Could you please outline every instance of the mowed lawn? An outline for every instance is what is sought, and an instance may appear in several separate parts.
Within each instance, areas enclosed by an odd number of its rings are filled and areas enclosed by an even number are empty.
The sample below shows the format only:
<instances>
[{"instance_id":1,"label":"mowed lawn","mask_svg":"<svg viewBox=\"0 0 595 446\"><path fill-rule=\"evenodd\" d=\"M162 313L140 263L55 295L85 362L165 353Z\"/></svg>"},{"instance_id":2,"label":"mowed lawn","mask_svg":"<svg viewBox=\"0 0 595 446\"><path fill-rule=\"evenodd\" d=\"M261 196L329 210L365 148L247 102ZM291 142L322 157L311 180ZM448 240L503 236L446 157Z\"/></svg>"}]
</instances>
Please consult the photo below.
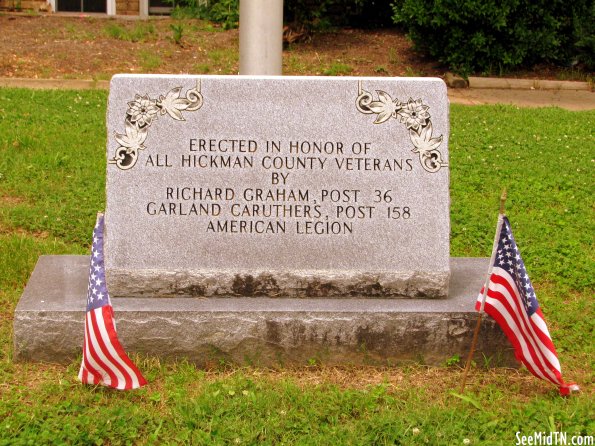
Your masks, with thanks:
<instances>
[{"instance_id":1,"label":"mowed lawn","mask_svg":"<svg viewBox=\"0 0 595 446\"><path fill-rule=\"evenodd\" d=\"M490 256L501 190L508 188L507 213L559 353L565 378L579 382L583 392L565 399L558 396L557 389L521 370L472 368L466 395L458 395L461 369L456 357L440 368L417 364L395 367L330 368L311 362L301 368L266 370L223 363L204 371L184 362L165 363L153 358L134 358L151 383L139 391L123 392L78 384L78 360L69 365L15 364L12 360L12 318L18 300L40 254L87 254L96 212L105 208L105 118L107 93L102 91L46 91L0 89L0 444L21 445L68 444L224 444L351 445L418 444L441 445L474 444L515 444L519 435L556 431L574 435L594 435L593 398L594 343L593 300L594 256L595 112L570 112L555 108L521 109L510 106L452 106L450 152L451 186L451 256Z\"/></svg>"}]
</instances>

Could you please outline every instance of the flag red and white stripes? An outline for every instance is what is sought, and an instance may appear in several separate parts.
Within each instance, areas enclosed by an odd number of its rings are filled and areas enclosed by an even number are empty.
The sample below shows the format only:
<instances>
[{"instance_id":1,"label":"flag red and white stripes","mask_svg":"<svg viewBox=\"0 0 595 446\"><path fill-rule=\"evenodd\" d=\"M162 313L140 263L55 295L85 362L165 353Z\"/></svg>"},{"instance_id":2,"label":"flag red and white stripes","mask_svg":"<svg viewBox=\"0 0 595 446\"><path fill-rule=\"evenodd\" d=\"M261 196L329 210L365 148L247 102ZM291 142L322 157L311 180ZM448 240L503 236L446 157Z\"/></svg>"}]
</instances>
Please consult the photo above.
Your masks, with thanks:
<instances>
[{"instance_id":1,"label":"flag red and white stripes","mask_svg":"<svg viewBox=\"0 0 595 446\"><path fill-rule=\"evenodd\" d=\"M540 378L551 382L559 386L561 394L566 395L579 388L573 383L565 383L562 376L559 360L530 280L511 231L510 222L502 215L498 227L487 287L480 292L476 304L476 311L484 311L496 320L507 336L514 348L516 358L527 367L531 373Z\"/></svg>"},{"instance_id":2,"label":"flag red and white stripes","mask_svg":"<svg viewBox=\"0 0 595 446\"><path fill-rule=\"evenodd\" d=\"M105 385L121 390L138 388L146 384L146 380L127 356L118 340L114 324L112 306L105 306L87 312L85 324L85 342L83 350L83 362L80 379L84 383Z\"/></svg>"},{"instance_id":3,"label":"flag red and white stripes","mask_svg":"<svg viewBox=\"0 0 595 446\"><path fill-rule=\"evenodd\" d=\"M485 311L493 317L503 329L514 347L517 359L522 362L534 375L558 385L561 381L561 372L555 349L552 342L540 309L536 311L530 316L523 310L516 284L508 277L507 273L495 267L491 277L486 300Z\"/></svg>"}]
</instances>

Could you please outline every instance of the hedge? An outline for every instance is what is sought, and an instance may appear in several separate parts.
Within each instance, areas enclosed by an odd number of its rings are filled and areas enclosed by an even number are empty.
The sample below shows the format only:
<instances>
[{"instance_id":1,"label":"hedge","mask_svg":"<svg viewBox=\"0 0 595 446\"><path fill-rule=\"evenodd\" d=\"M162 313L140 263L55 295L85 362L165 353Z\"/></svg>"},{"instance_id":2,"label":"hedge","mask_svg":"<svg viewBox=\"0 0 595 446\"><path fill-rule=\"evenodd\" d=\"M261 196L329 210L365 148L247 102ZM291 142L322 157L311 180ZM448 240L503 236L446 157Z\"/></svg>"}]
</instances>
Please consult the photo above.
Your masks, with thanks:
<instances>
[{"instance_id":1,"label":"hedge","mask_svg":"<svg viewBox=\"0 0 595 446\"><path fill-rule=\"evenodd\" d=\"M395 0L392 5L394 22L407 30L416 47L447 65L454 71L464 75L475 72L497 73L501 74L511 69L546 62L565 65L584 64L588 70L593 68L595 59L595 3L591 0L499 0Z\"/></svg>"}]
</instances>

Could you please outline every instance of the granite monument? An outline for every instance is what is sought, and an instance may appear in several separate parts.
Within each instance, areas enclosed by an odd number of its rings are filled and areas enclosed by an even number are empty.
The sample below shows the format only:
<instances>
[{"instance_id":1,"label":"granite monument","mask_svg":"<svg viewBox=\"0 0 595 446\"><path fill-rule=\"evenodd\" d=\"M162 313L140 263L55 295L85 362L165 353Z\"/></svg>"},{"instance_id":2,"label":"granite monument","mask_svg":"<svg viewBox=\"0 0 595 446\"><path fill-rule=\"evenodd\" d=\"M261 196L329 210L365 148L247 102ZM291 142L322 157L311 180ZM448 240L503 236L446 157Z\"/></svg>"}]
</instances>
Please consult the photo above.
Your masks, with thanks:
<instances>
[{"instance_id":1,"label":"granite monument","mask_svg":"<svg viewBox=\"0 0 595 446\"><path fill-rule=\"evenodd\" d=\"M488 259L449 258L449 110L445 84L439 79L120 75L112 79L107 116L107 195L105 249L108 290L112 294L120 341L128 351L165 358L184 358L203 366L222 360L263 366L304 365L313 359L324 364L396 364L410 361L437 364L468 351L476 315L473 306L487 272ZM17 307L14 319L14 359L60 362L70 361L81 353L89 256L41 256ZM506 339L493 320L484 322L476 355L497 357L491 364L514 364Z\"/></svg>"},{"instance_id":2,"label":"granite monument","mask_svg":"<svg viewBox=\"0 0 595 446\"><path fill-rule=\"evenodd\" d=\"M438 79L191 76L118 75L113 78L108 111L106 242L106 267L113 296L213 296L443 298L448 295L449 271L449 239L448 102L445 85Z\"/></svg>"}]
</instances>

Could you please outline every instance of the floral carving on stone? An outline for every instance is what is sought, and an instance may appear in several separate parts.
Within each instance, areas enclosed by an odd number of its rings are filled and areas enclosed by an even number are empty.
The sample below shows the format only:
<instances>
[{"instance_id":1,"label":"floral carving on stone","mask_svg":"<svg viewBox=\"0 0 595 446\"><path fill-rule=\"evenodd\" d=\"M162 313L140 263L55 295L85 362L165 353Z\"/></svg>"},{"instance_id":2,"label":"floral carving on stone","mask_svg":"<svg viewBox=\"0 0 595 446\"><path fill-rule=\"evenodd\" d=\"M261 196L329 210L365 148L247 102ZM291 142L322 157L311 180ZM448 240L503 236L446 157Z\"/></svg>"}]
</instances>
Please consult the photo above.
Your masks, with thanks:
<instances>
[{"instance_id":1,"label":"floral carving on stone","mask_svg":"<svg viewBox=\"0 0 595 446\"><path fill-rule=\"evenodd\" d=\"M374 124L381 124L393 118L405 125L409 132L410 139L414 147L411 152L419 154L420 162L423 168L430 173L435 173L442 167L448 166L438 149L443 140L443 135L434 136L431 116L428 111L430 106L424 104L422 100L410 98L406 101L401 101L397 98L393 99L389 94L381 90L377 90L377 99L369 92L362 89L362 82L359 80L358 91L358 96L356 100L356 109L363 114L377 114Z\"/></svg>"},{"instance_id":2,"label":"floral carving on stone","mask_svg":"<svg viewBox=\"0 0 595 446\"><path fill-rule=\"evenodd\" d=\"M182 87L178 86L172 89L164 95L159 95L158 99L152 99L146 94L142 96L137 94L132 101L128 102L125 121L125 133L115 133L114 137L119 145L112 159L108 159L108 164L114 164L122 170L128 170L135 166L138 156L138 152L146 148L144 144L149 129L159 116L167 115L177 121L185 121L182 112L188 112L195 111L201 108L203 104L203 97L200 91L200 80L197 80L196 86L186 92L185 97L180 97Z\"/></svg>"}]
</instances>

